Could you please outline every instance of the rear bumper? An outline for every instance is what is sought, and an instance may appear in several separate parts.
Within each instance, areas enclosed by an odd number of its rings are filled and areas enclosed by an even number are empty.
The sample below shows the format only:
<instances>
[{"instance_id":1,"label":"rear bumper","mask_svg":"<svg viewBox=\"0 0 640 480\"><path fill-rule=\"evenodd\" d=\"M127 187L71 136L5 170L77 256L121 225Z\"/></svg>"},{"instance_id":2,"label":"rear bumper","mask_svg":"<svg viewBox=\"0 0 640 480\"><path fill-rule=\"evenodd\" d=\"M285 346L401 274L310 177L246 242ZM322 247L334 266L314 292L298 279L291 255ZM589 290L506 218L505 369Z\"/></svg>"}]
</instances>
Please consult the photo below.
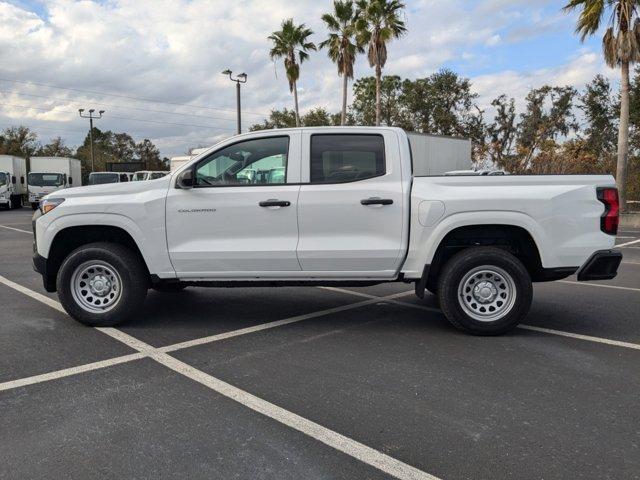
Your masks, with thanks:
<instances>
[{"instance_id":1,"label":"rear bumper","mask_svg":"<svg viewBox=\"0 0 640 480\"><path fill-rule=\"evenodd\" d=\"M602 250L594 253L579 270L577 274L578 281L603 280L612 279L616 277L618 268L621 262L623 257L621 252L617 250Z\"/></svg>"}]
</instances>

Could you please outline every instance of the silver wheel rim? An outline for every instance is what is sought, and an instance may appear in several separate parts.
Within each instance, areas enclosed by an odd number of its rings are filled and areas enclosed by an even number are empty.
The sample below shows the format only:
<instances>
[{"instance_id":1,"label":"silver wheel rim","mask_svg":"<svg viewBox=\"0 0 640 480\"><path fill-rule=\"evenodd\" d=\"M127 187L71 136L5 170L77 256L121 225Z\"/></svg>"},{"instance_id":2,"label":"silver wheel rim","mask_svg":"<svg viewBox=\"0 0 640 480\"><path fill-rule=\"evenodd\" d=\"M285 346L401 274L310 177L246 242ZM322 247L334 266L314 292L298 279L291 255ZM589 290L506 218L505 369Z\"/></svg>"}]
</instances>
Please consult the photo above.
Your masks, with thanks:
<instances>
[{"instance_id":1,"label":"silver wheel rim","mask_svg":"<svg viewBox=\"0 0 640 480\"><path fill-rule=\"evenodd\" d=\"M93 313L104 313L114 308L118 303L121 297L122 283L120 276L114 267L106 262L98 260L93 260L83 263L76 268L73 273L71 279L71 292L74 299L79 306L84 310Z\"/></svg>"},{"instance_id":2,"label":"silver wheel rim","mask_svg":"<svg viewBox=\"0 0 640 480\"><path fill-rule=\"evenodd\" d=\"M515 303L517 294L514 280L506 271L498 267L490 265L483 265L475 268L466 273L459 283L458 292L459 303L466 314L475 320L483 322L492 322L502 319L512 310Z\"/></svg>"}]
</instances>

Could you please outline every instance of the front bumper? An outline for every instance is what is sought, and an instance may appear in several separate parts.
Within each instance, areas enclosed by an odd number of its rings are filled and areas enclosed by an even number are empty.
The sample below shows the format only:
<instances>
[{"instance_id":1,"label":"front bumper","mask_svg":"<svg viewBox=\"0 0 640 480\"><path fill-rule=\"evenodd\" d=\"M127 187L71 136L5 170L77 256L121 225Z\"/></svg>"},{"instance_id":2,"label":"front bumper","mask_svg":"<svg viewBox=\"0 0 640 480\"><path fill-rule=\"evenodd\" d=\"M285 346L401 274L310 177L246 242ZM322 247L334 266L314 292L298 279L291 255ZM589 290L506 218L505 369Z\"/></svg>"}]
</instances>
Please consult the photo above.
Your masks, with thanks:
<instances>
[{"instance_id":1,"label":"front bumper","mask_svg":"<svg viewBox=\"0 0 640 480\"><path fill-rule=\"evenodd\" d=\"M47 259L38 253L36 235L36 221L42 215L40 211L36 210L32 219L32 226L34 234L33 245L33 252L32 261L33 269L42 276L44 289L48 292L56 292L55 276L50 275L47 270Z\"/></svg>"},{"instance_id":2,"label":"front bumper","mask_svg":"<svg viewBox=\"0 0 640 480\"><path fill-rule=\"evenodd\" d=\"M618 268L622 260L623 256L621 252L617 250L602 250L594 253L577 272L577 281L602 280L612 279L616 277Z\"/></svg>"}]
</instances>

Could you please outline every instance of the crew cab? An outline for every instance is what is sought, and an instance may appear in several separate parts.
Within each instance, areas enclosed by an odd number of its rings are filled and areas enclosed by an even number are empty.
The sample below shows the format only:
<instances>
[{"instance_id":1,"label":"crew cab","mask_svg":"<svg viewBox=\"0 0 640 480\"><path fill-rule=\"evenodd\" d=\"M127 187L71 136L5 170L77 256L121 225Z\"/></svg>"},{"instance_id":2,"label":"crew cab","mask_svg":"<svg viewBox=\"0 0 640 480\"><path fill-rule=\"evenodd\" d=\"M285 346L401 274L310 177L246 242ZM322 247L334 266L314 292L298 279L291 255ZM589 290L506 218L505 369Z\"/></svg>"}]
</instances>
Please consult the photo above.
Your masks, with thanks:
<instances>
[{"instance_id":1,"label":"crew cab","mask_svg":"<svg viewBox=\"0 0 640 480\"><path fill-rule=\"evenodd\" d=\"M43 199L34 217L34 265L49 292L57 291L62 305L72 317L88 325L113 326L136 314L149 289L178 292L187 286L370 285L386 282L412 283L419 298L427 291L437 295L444 315L456 327L471 334L496 335L510 330L526 316L532 301L532 282L557 280L577 273L578 281L614 278L623 255L613 248L618 222L618 196L612 176L420 175L430 153L412 152L410 137L401 129L386 127L320 127L253 132L229 138L206 150L167 176L156 180L65 189Z\"/></svg>"}]
</instances>

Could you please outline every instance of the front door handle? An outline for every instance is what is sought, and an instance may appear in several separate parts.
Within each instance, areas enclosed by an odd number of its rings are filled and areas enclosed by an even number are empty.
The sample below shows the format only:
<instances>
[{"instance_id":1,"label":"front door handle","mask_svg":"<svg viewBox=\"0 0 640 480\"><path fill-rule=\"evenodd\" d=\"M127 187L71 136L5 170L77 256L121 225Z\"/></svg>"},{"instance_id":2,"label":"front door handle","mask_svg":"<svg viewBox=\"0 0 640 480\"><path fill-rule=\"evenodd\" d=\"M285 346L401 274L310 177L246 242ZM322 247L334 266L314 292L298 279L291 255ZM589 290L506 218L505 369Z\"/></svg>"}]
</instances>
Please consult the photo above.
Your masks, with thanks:
<instances>
[{"instance_id":1,"label":"front door handle","mask_svg":"<svg viewBox=\"0 0 640 480\"><path fill-rule=\"evenodd\" d=\"M268 200L259 202L259 206L262 207L287 207L291 205L291 202L287 201L283 201L275 199L270 199Z\"/></svg>"},{"instance_id":2,"label":"front door handle","mask_svg":"<svg viewBox=\"0 0 640 480\"><path fill-rule=\"evenodd\" d=\"M391 199L384 199L376 197L370 197L372 198L362 199L360 203L365 206L372 205L389 205L393 204L393 200Z\"/></svg>"}]
</instances>

